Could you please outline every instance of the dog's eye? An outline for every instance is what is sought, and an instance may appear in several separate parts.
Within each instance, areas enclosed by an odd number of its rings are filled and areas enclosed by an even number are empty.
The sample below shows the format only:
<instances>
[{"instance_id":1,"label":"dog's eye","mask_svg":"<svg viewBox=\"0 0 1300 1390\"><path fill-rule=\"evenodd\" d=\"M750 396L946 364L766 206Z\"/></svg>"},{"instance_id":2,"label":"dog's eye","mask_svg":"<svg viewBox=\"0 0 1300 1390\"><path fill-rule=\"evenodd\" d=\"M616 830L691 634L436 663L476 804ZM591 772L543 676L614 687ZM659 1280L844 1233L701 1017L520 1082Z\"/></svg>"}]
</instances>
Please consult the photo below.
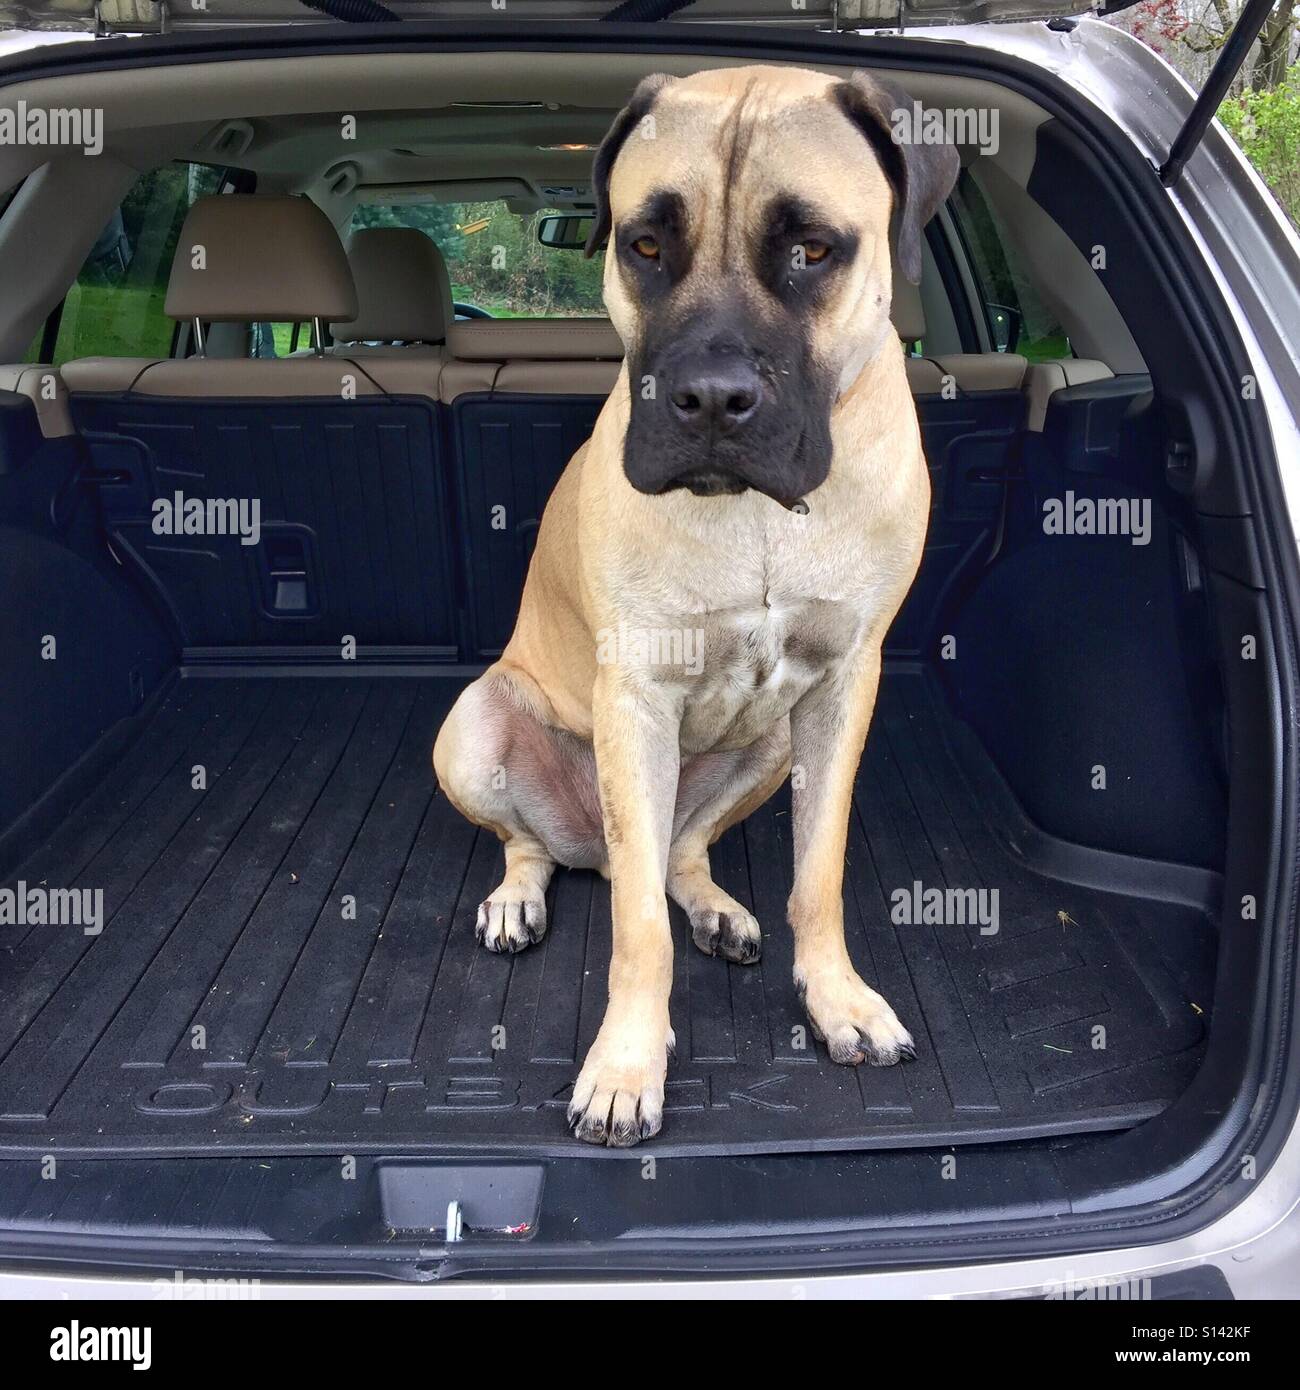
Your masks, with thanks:
<instances>
[{"instance_id":1,"label":"dog's eye","mask_svg":"<svg viewBox=\"0 0 1300 1390\"><path fill-rule=\"evenodd\" d=\"M831 251L831 247L822 241L810 240L803 243L803 256L806 264L819 264L827 259Z\"/></svg>"},{"instance_id":2,"label":"dog's eye","mask_svg":"<svg viewBox=\"0 0 1300 1390\"><path fill-rule=\"evenodd\" d=\"M659 258L660 248L655 238L648 236L643 236L631 243L632 249L636 254L646 259L655 260Z\"/></svg>"}]
</instances>

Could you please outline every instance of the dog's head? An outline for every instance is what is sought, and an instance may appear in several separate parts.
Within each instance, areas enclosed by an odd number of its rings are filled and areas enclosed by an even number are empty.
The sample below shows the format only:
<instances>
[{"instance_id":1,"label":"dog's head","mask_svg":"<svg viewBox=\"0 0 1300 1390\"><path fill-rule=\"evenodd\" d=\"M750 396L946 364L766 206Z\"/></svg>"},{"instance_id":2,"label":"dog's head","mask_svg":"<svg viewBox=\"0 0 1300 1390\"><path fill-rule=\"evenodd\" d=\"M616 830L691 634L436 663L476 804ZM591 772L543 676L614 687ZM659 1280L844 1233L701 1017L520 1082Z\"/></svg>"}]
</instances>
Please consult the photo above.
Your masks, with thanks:
<instances>
[{"instance_id":1,"label":"dog's head","mask_svg":"<svg viewBox=\"0 0 1300 1390\"><path fill-rule=\"evenodd\" d=\"M759 490L790 506L824 481L831 464L830 416L836 397L878 352L890 333L892 217L900 269L915 284L920 278L922 229L957 179L958 157L950 145L894 142L895 113L913 106L904 92L859 72L846 81L799 69L749 67L643 80L596 155L593 180L597 209L588 255L609 237L604 284L606 305L628 353L632 411L622 460L627 477L643 493L686 488L701 496Z\"/></svg>"}]
</instances>

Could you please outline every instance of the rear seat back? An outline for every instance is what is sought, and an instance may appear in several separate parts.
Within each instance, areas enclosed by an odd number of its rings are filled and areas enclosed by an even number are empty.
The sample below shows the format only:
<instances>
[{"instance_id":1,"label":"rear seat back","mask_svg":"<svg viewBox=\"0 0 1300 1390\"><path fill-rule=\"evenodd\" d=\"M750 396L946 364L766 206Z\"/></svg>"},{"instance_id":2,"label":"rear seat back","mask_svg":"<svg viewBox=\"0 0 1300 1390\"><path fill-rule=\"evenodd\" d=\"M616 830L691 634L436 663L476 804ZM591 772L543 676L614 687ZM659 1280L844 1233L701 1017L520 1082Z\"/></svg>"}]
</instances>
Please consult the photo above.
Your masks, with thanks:
<instances>
[{"instance_id":1,"label":"rear seat back","mask_svg":"<svg viewBox=\"0 0 1300 1390\"><path fill-rule=\"evenodd\" d=\"M958 591L963 576L983 562L1001 516L1008 477L1021 472L1026 440L1043 431L1052 399L1069 388L1109 380L1112 372L1101 362L1071 358L1035 364L1015 352L907 357L908 382L915 398L932 485L932 511L920 572L888 635L887 648L896 655L929 654L941 627L948 597ZM894 285L893 321L901 339L909 345L927 338L921 292L897 276ZM1109 399L1093 415L1109 417L1113 404ZM1145 389L1140 380L1132 390Z\"/></svg>"},{"instance_id":2,"label":"rear seat back","mask_svg":"<svg viewBox=\"0 0 1300 1390\"><path fill-rule=\"evenodd\" d=\"M497 364L490 389L521 394L607 396L617 379L624 353L623 343L608 319L483 319L458 322L451 327L448 338L451 358L463 363ZM452 381L442 394L446 401L462 393L459 382Z\"/></svg>"},{"instance_id":3,"label":"rear seat back","mask_svg":"<svg viewBox=\"0 0 1300 1390\"><path fill-rule=\"evenodd\" d=\"M622 369L623 344L608 320L472 320L454 323L447 338L451 356L444 369L442 399L449 406L457 469L457 490L472 656L487 660L498 654L510 636L544 505L568 460L591 434L598 413Z\"/></svg>"},{"instance_id":4,"label":"rear seat back","mask_svg":"<svg viewBox=\"0 0 1300 1390\"><path fill-rule=\"evenodd\" d=\"M887 637L889 652L903 656L927 653L938 627L945 601L962 574L985 554L1002 502L1005 478L1012 467L1026 412L1022 390L1028 362L1017 354L989 353L907 357L905 365L918 416L931 482L931 517L920 571ZM900 338L909 346L927 338L921 292L896 273L893 290L892 319Z\"/></svg>"},{"instance_id":5,"label":"rear seat back","mask_svg":"<svg viewBox=\"0 0 1300 1390\"><path fill-rule=\"evenodd\" d=\"M90 359L65 368L74 415L96 446L105 509L117 546L159 590L188 646L335 644L349 632L363 644L423 649L426 656L491 660L508 641L544 505L568 460L586 439L622 367L623 345L607 320L455 320L447 269L431 240L408 229L368 229L355 235L347 257L324 216L305 200L226 197L198 203L183 232L167 308L175 317L220 322L328 320L339 340L327 353L283 359ZM1075 362L1029 365L1022 356L990 353L907 358L931 474L933 509L922 571L888 638L891 652L927 651L954 586L986 553L1026 422L1059 390L1107 373L1103 365ZM250 549L208 537L157 537L149 528L153 504L178 490L202 497L258 496L268 540ZM924 341L926 330L919 292L902 282L895 288L894 323L904 342ZM452 547L464 572L463 601L455 602ZM201 244L207 260L199 269L189 253Z\"/></svg>"},{"instance_id":6,"label":"rear seat back","mask_svg":"<svg viewBox=\"0 0 1300 1390\"><path fill-rule=\"evenodd\" d=\"M32 402L41 436L46 440L72 437L75 432L69 405L65 379L57 369L48 364L17 364L8 366L0 366L0 391L14 392Z\"/></svg>"},{"instance_id":7,"label":"rear seat back","mask_svg":"<svg viewBox=\"0 0 1300 1390\"><path fill-rule=\"evenodd\" d=\"M435 659L457 656L454 571L447 543L449 512L436 392L438 363L416 360L399 366L410 378L402 400L371 370L381 359L325 354L279 360L195 357L184 360L70 363L66 371L74 417L94 452L104 516L115 549L154 588L193 660L207 648L313 646L336 658L345 635L363 647L401 646ZM170 317L205 322L357 321L358 301L346 255L326 217L306 199L227 195L198 201L182 229L165 306ZM260 515L256 545L237 535L168 533L177 492L193 507L242 499Z\"/></svg>"}]
</instances>

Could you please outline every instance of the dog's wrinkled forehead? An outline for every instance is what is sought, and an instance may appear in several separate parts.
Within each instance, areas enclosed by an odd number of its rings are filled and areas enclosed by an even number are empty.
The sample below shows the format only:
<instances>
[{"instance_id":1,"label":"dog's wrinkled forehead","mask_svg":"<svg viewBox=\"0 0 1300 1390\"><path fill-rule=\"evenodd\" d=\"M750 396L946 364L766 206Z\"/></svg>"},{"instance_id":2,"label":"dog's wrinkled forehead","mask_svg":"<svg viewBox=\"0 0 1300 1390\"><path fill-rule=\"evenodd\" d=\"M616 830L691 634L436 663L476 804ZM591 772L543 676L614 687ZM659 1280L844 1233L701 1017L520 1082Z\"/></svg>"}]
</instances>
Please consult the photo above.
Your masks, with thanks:
<instances>
[{"instance_id":1,"label":"dog's wrinkled forehead","mask_svg":"<svg viewBox=\"0 0 1300 1390\"><path fill-rule=\"evenodd\" d=\"M613 220L632 215L662 191L679 195L691 220L691 237L697 253L708 253L710 237L717 242L763 215L764 205L773 199L796 196L822 214L845 220L889 220L889 188L873 156L829 96L833 81L815 73L787 74L778 69L732 69L664 83L653 88L644 113L628 132L610 172L608 193ZM851 170L860 177L851 187L844 176Z\"/></svg>"},{"instance_id":2,"label":"dog's wrinkled forehead","mask_svg":"<svg viewBox=\"0 0 1300 1390\"><path fill-rule=\"evenodd\" d=\"M795 198L812 212L859 232L884 235L896 210L899 266L910 279L919 279L920 231L956 178L957 156L950 147L898 146L891 137L894 112L911 106L905 93L862 72L843 79L802 69L742 67L701 73L679 79L657 76L645 79L615 122L596 157L593 182L598 209L591 247L601 244L614 223L636 213L659 193L676 193L692 220L691 237L698 250L714 237L720 250L729 235L760 218L776 199Z\"/></svg>"}]
</instances>

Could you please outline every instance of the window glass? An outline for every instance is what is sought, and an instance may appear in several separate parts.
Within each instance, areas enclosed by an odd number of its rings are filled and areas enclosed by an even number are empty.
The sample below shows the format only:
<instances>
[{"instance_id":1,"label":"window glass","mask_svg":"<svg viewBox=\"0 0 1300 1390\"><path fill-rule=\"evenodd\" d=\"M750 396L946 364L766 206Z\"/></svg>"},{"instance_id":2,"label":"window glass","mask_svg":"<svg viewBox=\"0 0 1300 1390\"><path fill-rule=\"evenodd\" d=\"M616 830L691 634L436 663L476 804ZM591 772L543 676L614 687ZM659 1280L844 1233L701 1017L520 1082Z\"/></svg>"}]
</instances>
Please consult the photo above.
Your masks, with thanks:
<instances>
[{"instance_id":1,"label":"window glass","mask_svg":"<svg viewBox=\"0 0 1300 1390\"><path fill-rule=\"evenodd\" d=\"M198 197L218 191L223 171L202 165L170 164L144 174L131 189L97 239L76 280L65 296L53 358L55 366L83 356L170 356L174 324L162 311L173 257L186 211ZM39 335L32 351L40 351Z\"/></svg>"},{"instance_id":2,"label":"window glass","mask_svg":"<svg viewBox=\"0 0 1300 1390\"><path fill-rule=\"evenodd\" d=\"M538 220L555 209L523 214L512 212L503 201L450 204L361 204L356 208L351 225L353 229L388 226L414 227L428 234L440 248L449 268L455 302L482 310L494 317L588 317L606 314L602 299L603 251L588 260L581 251L544 247L537 239Z\"/></svg>"},{"instance_id":3,"label":"window glass","mask_svg":"<svg viewBox=\"0 0 1300 1390\"><path fill-rule=\"evenodd\" d=\"M267 358L285 357L309 351L313 345L313 329L310 320L299 324L259 322L251 325L248 354L252 357Z\"/></svg>"},{"instance_id":4,"label":"window glass","mask_svg":"<svg viewBox=\"0 0 1300 1390\"><path fill-rule=\"evenodd\" d=\"M994 213L968 169L963 171L950 201L983 299L991 338L996 350L1017 352L1034 362L1073 355L1067 335L1052 311L1045 305L1009 251L1010 244Z\"/></svg>"}]
</instances>

